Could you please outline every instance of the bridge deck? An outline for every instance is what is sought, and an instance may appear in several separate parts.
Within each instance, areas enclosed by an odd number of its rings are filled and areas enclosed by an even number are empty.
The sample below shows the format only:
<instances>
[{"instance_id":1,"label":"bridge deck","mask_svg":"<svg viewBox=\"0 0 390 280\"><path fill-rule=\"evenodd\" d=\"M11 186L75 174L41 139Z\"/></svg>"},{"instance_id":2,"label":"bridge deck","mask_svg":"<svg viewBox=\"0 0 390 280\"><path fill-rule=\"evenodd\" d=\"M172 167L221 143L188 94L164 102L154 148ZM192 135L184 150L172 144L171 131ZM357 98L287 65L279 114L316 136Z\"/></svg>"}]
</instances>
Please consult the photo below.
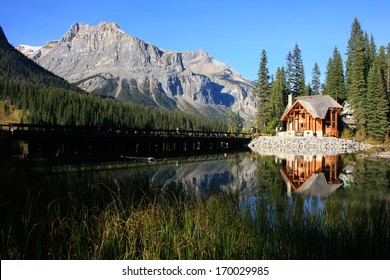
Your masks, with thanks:
<instances>
[{"instance_id":1,"label":"bridge deck","mask_svg":"<svg viewBox=\"0 0 390 280\"><path fill-rule=\"evenodd\" d=\"M32 135L41 133L46 134L77 134L79 135L83 134L88 135L136 135L159 136L165 137L169 136L176 137L202 137L207 138L211 137L224 138L235 138L239 137L244 138L251 138L251 135L246 133L213 132L207 131L179 130L181 129L171 130L141 129L137 128L118 128L94 126L74 126L52 125L19 124L9 123L11 124L0 124L0 133L9 132L17 133L26 135L28 134Z\"/></svg>"},{"instance_id":2,"label":"bridge deck","mask_svg":"<svg viewBox=\"0 0 390 280\"><path fill-rule=\"evenodd\" d=\"M125 156L164 156L176 153L201 153L227 151L242 149L251 141L250 134L239 133L199 131L173 130L158 130L146 129L79 126L42 125L22 124L11 124L0 124L0 153L5 154L23 156L41 156L48 157L53 156L58 157L82 155L87 156L112 156L116 157Z\"/></svg>"}]
</instances>

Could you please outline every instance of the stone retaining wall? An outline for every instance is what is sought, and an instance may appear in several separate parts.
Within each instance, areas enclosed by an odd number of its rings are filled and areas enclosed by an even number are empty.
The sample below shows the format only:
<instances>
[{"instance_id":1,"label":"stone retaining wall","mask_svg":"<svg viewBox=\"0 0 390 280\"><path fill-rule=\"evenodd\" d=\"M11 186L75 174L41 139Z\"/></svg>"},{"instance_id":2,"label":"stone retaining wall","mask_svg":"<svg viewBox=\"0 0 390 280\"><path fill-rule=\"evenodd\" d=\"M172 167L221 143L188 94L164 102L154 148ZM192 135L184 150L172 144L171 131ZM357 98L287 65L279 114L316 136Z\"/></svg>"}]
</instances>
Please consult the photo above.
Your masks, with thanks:
<instances>
[{"instance_id":1,"label":"stone retaining wall","mask_svg":"<svg viewBox=\"0 0 390 280\"><path fill-rule=\"evenodd\" d=\"M267 136L269 137L259 137L251 141L249 146L252 150L261 154L270 154L274 155L283 154L288 154L311 155L315 154L330 155L350 153L354 153L360 150L371 148L373 145L358 142L354 140L329 137L292 137L290 138L273 136L275 137Z\"/></svg>"}]
</instances>

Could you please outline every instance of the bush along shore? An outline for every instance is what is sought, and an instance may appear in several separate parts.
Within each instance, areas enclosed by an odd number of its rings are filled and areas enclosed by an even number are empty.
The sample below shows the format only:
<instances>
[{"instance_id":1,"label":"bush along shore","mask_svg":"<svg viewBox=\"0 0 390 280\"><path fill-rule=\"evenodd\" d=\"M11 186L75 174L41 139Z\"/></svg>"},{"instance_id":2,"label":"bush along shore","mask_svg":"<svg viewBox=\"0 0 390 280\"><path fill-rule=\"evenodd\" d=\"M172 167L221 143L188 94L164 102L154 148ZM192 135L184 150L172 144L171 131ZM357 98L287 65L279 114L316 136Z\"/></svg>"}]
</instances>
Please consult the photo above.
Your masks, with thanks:
<instances>
[{"instance_id":1,"label":"bush along shore","mask_svg":"<svg viewBox=\"0 0 390 280\"><path fill-rule=\"evenodd\" d=\"M276 155L280 153L284 153L306 155L316 154L329 155L352 153L355 153L361 150L365 150L373 147L372 145L360 142L350 139L343 139L331 137L293 137L263 136L252 140L249 146L252 150L261 154L270 155Z\"/></svg>"}]
</instances>

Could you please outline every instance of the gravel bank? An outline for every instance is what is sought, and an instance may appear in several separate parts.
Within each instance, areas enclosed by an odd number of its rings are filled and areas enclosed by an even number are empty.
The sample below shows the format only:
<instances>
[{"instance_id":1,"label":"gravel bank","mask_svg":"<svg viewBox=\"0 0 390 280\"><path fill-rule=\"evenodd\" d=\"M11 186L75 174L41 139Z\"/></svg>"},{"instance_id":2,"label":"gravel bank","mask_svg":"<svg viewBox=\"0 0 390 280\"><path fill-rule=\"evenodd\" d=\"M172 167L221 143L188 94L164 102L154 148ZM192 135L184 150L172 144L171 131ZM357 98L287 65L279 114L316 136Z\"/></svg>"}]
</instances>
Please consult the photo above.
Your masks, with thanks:
<instances>
[{"instance_id":1,"label":"gravel bank","mask_svg":"<svg viewBox=\"0 0 390 280\"><path fill-rule=\"evenodd\" d=\"M269 137L259 137L251 141L249 146L252 150L261 154L270 154L274 155L281 154L288 154L313 155L315 154L330 155L352 153L362 150L368 149L373 147L372 145L358 142L354 140L329 137L292 137L290 138L273 136L275 137L267 136Z\"/></svg>"}]
</instances>

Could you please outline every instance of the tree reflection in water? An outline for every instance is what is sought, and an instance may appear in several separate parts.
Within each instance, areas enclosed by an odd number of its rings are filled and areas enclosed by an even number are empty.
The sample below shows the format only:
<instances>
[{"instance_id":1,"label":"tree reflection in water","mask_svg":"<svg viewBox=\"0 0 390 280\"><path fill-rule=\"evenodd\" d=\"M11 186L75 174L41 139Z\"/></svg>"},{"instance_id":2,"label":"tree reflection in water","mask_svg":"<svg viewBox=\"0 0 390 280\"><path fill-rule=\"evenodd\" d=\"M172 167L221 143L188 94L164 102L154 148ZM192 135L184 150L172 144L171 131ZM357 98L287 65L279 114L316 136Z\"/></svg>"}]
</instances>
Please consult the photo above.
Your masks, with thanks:
<instances>
[{"instance_id":1,"label":"tree reflection in water","mask_svg":"<svg viewBox=\"0 0 390 280\"><path fill-rule=\"evenodd\" d=\"M74 228L80 236L84 236L84 225L90 235L88 242L81 240L79 246L101 243L100 229L104 222L111 226L110 216L119 217L118 222L129 221L141 217L134 225L141 226L145 217L151 220L151 225L157 228L166 221L167 225L160 228L175 233L180 230L202 230L208 237L227 236L225 230L232 230L230 237L249 236L254 240L241 257L249 258L257 257L281 258L289 251L292 258L313 258L321 251L321 257L368 257L377 254L372 250L374 242L381 249L377 256L388 256L388 238L390 199L390 161L380 161L361 158L354 155L314 156L287 155L282 157L252 153L241 153L205 158L199 161L189 158L146 164L123 169L97 168L86 170L81 168L53 167L29 169L4 168L0 170L0 182L1 190L0 203L1 237L2 255L6 258L48 258L46 246L53 246L46 241L54 236L59 239L54 248L60 251L58 256L72 258L71 255L61 255L63 251L72 251L74 247L66 248L64 244L72 245L75 235L58 230ZM134 226L121 222L117 229L130 234ZM234 216L238 228L228 229L223 224L229 225ZM208 254L216 248L223 248L216 243L214 247L207 247L202 254ZM165 218L171 212L176 214L165 219L156 220L154 216L157 212ZM77 256L86 258L90 256L89 250L84 250ZM200 229L192 223L200 221L205 228ZM333 242L339 242L340 249L332 249ZM223 244L227 249L230 244L237 250L234 242ZM168 223L177 224L177 228L169 228ZM108 257L115 258L116 254L106 252ZM215 225L209 221L217 221L223 226ZM188 218L197 213L196 220ZM221 259L228 255L215 255ZM359 247L352 246L359 241ZM98 257L107 257L104 253ZM19 250L18 255L12 250ZM123 234L119 231L112 234Z\"/></svg>"}]
</instances>

